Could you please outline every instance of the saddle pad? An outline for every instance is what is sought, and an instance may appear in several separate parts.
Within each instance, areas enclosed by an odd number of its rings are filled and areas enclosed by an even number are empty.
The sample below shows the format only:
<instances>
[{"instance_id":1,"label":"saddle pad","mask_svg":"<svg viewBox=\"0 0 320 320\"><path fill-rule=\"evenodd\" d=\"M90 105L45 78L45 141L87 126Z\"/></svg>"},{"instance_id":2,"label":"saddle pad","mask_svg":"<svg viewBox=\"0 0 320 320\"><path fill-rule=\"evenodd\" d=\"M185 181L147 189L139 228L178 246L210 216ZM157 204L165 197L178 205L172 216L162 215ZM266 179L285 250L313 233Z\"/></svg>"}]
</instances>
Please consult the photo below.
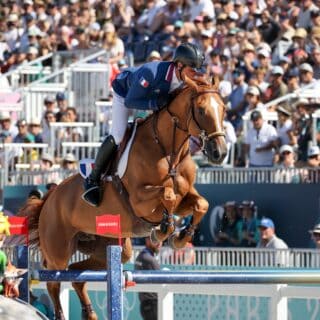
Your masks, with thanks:
<instances>
[{"instance_id":1,"label":"saddle pad","mask_svg":"<svg viewBox=\"0 0 320 320\"><path fill-rule=\"evenodd\" d=\"M137 126L137 122L135 122L134 125L131 136L119 160L117 168L116 173L120 178L120 180L123 176L126 170L130 151L136 132ZM79 172L81 176L85 179L89 176L94 166L95 159L84 158L79 161Z\"/></svg>"},{"instance_id":2,"label":"saddle pad","mask_svg":"<svg viewBox=\"0 0 320 320\"><path fill-rule=\"evenodd\" d=\"M125 173L127 166L129 155L131 148L136 132L137 126L137 122L135 122L134 125L131 136L120 159L118 164L117 173L120 178L121 179Z\"/></svg>"}]
</instances>

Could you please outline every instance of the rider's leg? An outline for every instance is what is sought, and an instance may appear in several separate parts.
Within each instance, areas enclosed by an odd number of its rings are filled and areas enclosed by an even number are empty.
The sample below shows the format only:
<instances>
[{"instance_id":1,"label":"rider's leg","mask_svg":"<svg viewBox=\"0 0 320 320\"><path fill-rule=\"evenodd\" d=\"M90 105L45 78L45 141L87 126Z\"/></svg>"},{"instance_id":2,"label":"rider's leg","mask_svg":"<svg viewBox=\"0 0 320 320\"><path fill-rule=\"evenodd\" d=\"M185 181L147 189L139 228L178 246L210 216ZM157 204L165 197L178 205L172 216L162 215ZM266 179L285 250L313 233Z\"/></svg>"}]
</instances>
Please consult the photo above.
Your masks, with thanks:
<instances>
[{"instance_id":1,"label":"rider's leg","mask_svg":"<svg viewBox=\"0 0 320 320\"><path fill-rule=\"evenodd\" d=\"M114 153L117 149L117 145L121 142L125 133L127 125L129 113L129 109L126 108L124 104L124 98L114 94L113 98L112 109L112 126L110 134L104 141L101 146L95 160L95 165L90 175L85 181L84 186L86 190L82 197L86 201L93 206L99 206L102 199L102 189L100 184L100 180L101 176L107 168L111 158L113 157Z\"/></svg>"}]
</instances>

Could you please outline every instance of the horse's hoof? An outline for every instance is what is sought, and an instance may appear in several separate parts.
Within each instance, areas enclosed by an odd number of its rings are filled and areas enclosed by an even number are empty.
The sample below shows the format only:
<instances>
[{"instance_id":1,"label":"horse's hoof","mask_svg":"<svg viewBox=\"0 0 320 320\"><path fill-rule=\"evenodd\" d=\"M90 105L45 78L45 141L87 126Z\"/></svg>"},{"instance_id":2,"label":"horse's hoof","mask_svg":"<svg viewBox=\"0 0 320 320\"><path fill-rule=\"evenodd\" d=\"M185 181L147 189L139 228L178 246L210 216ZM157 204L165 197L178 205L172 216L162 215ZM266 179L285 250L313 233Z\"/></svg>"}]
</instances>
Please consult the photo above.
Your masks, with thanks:
<instances>
[{"instance_id":1,"label":"horse's hoof","mask_svg":"<svg viewBox=\"0 0 320 320\"><path fill-rule=\"evenodd\" d=\"M168 244L171 248L175 250L180 249L185 247L186 243L185 239L183 237L182 240L178 234L172 234L168 239Z\"/></svg>"},{"instance_id":2,"label":"horse's hoof","mask_svg":"<svg viewBox=\"0 0 320 320\"><path fill-rule=\"evenodd\" d=\"M154 227L151 231L150 235L150 239L152 243L156 245L157 243L158 245L160 241L159 240L157 236L157 232L155 228Z\"/></svg>"},{"instance_id":3,"label":"horse's hoof","mask_svg":"<svg viewBox=\"0 0 320 320\"><path fill-rule=\"evenodd\" d=\"M98 320L98 319L97 315L93 309L91 304L87 304L89 305L83 305L82 308L81 316L81 320Z\"/></svg>"},{"instance_id":4,"label":"horse's hoof","mask_svg":"<svg viewBox=\"0 0 320 320\"><path fill-rule=\"evenodd\" d=\"M175 242L177 238L176 234L174 234L170 236L167 240L168 244L171 248L175 250L176 249L178 249L176 246Z\"/></svg>"}]
</instances>

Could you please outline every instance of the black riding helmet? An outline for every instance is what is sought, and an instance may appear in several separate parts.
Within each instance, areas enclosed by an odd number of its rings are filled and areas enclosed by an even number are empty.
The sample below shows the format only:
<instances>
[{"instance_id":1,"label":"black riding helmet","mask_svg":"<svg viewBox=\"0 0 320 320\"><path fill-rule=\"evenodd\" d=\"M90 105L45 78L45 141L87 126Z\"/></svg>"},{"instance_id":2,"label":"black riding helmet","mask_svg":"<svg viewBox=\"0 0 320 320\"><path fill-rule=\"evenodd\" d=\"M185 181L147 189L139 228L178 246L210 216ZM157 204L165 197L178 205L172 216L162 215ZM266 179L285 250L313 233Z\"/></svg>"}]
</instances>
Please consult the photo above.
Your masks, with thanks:
<instances>
[{"instance_id":1,"label":"black riding helmet","mask_svg":"<svg viewBox=\"0 0 320 320\"><path fill-rule=\"evenodd\" d=\"M202 52L200 51L198 47L193 44L189 43L181 43L176 49L174 55L173 60L175 63L180 62L184 65L193 68L199 69L201 68L204 61L204 56Z\"/></svg>"}]
</instances>

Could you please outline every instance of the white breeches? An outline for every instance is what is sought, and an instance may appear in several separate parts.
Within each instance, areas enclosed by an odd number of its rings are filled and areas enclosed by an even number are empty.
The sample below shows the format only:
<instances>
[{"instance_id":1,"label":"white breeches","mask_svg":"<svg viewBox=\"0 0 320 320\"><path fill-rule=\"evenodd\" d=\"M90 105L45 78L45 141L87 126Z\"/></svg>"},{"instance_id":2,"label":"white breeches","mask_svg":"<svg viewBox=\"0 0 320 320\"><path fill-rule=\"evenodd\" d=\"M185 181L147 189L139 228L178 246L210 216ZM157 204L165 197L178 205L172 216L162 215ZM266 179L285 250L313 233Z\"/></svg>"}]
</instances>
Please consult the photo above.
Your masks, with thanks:
<instances>
[{"instance_id":1,"label":"white breeches","mask_svg":"<svg viewBox=\"0 0 320 320\"><path fill-rule=\"evenodd\" d=\"M124 104L124 98L120 96L115 93L113 93L112 112L112 126L110 132L110 133L114 138L117 145L120 144L124 137L127 126L130 110L131 109L126 108Z\"/></svg>"}]
</instances>

